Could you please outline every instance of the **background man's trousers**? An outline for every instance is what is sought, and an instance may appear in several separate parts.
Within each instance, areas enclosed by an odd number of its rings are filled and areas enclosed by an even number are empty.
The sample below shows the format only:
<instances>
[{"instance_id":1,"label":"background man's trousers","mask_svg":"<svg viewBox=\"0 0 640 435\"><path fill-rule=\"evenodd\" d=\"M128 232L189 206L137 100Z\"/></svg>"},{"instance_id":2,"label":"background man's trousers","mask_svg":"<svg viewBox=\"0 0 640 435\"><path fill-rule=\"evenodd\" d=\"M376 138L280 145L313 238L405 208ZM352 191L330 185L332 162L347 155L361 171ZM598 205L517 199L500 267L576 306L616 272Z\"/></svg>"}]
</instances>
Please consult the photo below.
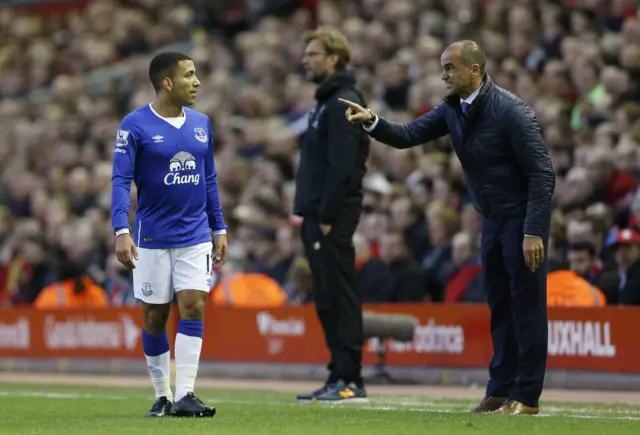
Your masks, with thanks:
<instances>
[{"instance_id":1,"label":"background man's trousers","mask_svg":"<svg viewBox=\"0 0 640 435\"><path fill-rule=\"evenodd\" d=\"M507 397L529 406L538 406L538 401L542 391L546 369L548 341L547 296L546 287L548 235L543 236L545 260L534 273L526 266L522 249L524 217L515 219L497 220L485 219L482 228L482 248L483 284L488 304L491 311L491 331L494 350L494 355L490 365L490 378L487 388L487 396L500 397Z\"/></svg>"},{"instance_id":2,"label":"background man's trousers","mask_svg":"<svg viewBox=\"0 0 640 435\"><path fill-rule=\"evenodd\" d=\"M302 238L313 276L315 305L325 335L326 343L331 355L331 359L327 367L330 373L328 382L342 380L346 383L354 382L358 384L362 383L361 370L363 339L362 303L355 284L355 251L352 240L360 215L360 207L351 206L344 208L340 215L333 223L331 230L326 236L322 233L319 220L314 217L304 217L302 225Z\"/></svg>"}]
</instances>

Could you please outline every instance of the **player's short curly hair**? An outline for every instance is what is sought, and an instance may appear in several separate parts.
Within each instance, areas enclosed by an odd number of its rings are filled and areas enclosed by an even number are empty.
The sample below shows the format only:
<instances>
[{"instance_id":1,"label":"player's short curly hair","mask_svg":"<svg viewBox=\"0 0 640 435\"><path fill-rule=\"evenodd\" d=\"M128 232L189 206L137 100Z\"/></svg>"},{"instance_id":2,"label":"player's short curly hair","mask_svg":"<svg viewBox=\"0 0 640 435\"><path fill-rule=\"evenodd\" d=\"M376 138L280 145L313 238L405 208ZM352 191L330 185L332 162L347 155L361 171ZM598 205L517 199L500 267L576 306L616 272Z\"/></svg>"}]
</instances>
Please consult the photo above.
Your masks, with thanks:
<instances>
[{"instance_id":1,"label":"player's short curly hair","mask_svg":"<svg viewBox=\"0 0 640 435\"><path fill-rule=\"evenodd\" d=\"M345 69L351 60L351 48L347 39L344 34L337 30L329 27L318 27L318 28L305 34L304 39L305 44L307 44L313 40L317 40L321 42L328 55L337 55L338 59L336 65L336 69L339 70Z\"/></svg>"},{"instance_id":2,"label":"player's short curly hair","mask_svg":"<svg viewBox=\"0 0 640 435\"><path fill-rule=\"evenodd\" d=\"M172 77L175 69L180 61L193 60L190 56L181 52L168 51L157 54L151 61L149 67L149 78L156 92L162 88L162 83L165 77Z\"/></svg>"}]
</instances>

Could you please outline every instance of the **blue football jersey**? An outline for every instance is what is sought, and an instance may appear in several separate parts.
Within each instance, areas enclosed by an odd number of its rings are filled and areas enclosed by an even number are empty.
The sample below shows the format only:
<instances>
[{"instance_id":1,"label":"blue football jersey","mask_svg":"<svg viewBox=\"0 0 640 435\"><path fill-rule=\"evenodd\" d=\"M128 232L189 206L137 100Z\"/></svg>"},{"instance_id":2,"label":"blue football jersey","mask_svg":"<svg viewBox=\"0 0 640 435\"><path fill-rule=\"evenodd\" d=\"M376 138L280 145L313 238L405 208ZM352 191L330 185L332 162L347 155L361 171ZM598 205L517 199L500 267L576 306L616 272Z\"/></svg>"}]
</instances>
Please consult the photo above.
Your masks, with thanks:
<instances>
[{"instance_id":1,"label":"blue football jersey","mask_svg":"<svg viewBox=\"0 0 640 435\"><path fill-rule=\"evenodd\" d=\"M130 193L132 179L137 189L137 208L132 236L136 246L144 248L173 248L190 246L211 240L211 232L224 233L227 227L224 221L219 198L215 166L211 122L207 116L194 110L184 107L185 120L179 128L160 117L152 110L150 104L132 111L123 119L116 136L113 164L111 218L114 231L129 229Z\"/></svg>"}]
</instances>

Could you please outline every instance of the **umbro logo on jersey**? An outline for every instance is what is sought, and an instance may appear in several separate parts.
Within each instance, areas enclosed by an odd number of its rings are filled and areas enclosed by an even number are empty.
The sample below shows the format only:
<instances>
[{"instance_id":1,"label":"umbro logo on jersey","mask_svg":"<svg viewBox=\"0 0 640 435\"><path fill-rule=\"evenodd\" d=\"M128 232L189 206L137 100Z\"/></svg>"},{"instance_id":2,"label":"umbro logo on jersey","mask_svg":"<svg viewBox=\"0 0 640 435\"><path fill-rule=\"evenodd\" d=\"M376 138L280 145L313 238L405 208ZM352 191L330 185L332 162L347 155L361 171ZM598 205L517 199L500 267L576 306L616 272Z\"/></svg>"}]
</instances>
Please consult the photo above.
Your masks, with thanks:
<instances>
[{"instance_id":1,"label":"umbro logo on jersey","mask_svg":"<svg viewBox=\"0 0 640 435\"><path fill-rule=\"evenodd\" d=\"M157 135L151 138L154 140L154 143L162 143L164 141L164 137L160 135Z\"/></svg>"}]
</instances>

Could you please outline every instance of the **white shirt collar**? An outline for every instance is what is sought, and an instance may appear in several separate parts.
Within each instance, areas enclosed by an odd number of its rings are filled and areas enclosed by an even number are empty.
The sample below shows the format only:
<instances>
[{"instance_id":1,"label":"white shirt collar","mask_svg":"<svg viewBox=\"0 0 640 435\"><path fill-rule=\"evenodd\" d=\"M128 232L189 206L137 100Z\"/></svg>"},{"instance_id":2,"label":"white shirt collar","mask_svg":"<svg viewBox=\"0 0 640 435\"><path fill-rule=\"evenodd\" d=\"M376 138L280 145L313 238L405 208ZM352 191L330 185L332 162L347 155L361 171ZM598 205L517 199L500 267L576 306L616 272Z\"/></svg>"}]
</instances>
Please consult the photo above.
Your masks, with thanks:
<instances>
[{"instance_id":1,"label":"white shirt collar","mask_svg":"<svg viewBox=\"0 0 640 435\"><path fill-rule=\"evenodd\" d=\"M466 99L459 98L461 103L465 102L469 104L472 104L475 99L478 95L482 87L482 83L481 86L473 93Z\"/></svg>"},{"instance_id":2,"label":"white shirt collar","mask_svg":"<svg viewBox=\"0 0 640 435\"><path fill-rule=\"evenodd\" d=\"M152 112L158 117L164 120L171 119L187 118L186 117L186 113L184 110L184 108L180 109L182 110L182 113L179 115L180 116L167 118L163 117L157 113L154 109L151 102L149 105L148 105Z\"/></svg>"}]
</instances>

